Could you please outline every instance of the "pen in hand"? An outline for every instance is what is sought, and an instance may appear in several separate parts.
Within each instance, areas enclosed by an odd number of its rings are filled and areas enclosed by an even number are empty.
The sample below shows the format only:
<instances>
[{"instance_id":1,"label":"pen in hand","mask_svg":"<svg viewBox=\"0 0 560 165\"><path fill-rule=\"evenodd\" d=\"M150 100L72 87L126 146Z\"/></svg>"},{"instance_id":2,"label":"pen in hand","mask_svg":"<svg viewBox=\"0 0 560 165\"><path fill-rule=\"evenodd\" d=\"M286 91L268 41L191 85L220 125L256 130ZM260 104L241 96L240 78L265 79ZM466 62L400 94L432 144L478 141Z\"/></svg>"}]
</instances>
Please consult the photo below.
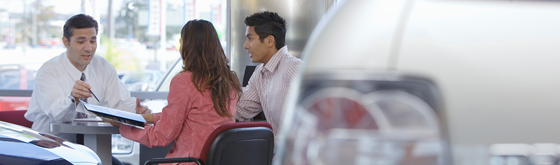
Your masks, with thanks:
<instances>
[{"instance_id":1,"label":"pen in hand","mask_svg":"<svg viewBox=\"0 0 560 165\"><path fill-rule=\"evenodd\" d=\"M98 102L100 102L98 98L96 96L91 90L92 89L88 89ZM86 74L82 73L80 80L85 82L85 75Z\"/></svg>"},{"instance_id":2,"label":"pen in hand","mask_svg":"<svg viewBox=\"0 0 560 165\"><path fill-rule=\"evenodd\" d=\"M88 89L98 102L100 102L96 96L91 90L92 89Z\"/></svg>"}]
</instances>

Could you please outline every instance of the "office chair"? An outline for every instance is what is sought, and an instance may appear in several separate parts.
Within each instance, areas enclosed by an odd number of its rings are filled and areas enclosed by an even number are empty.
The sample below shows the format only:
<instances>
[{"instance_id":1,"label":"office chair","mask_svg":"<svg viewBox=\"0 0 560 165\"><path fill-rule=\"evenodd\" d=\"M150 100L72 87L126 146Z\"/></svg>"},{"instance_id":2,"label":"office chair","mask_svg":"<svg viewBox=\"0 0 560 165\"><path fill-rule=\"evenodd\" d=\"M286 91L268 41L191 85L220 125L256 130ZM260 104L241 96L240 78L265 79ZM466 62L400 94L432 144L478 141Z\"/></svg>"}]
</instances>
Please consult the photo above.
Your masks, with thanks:
<instances>
[{"instance_id":1,"label":"office chair","mask_svg":"<svg viewBox=\"0 0 560 165\"><path fill-rule=\"evenodd\" d=\"M7 110L3 111L0 111L0 121L3 121L19 125L24 126L30 128L32 127L33 122L28 121L24 116L27 110Z\"/></svg>"},{"instance_id":2,"label":"office chair","mask_svg":"<svg viewBox=\"0 0 560 165\"><path fill-rule=\"evenodd\" d=\"M242 83L242 87L246 87L248 84L248 82L250 78L254 72L254 71L256 68L256 66L246 66L244 74Z\"/></svg>"},{"instance_id":3,"label":"office chair","mask_svg":"<svg viewBox=\"0 0 560 165\"><path fill-rule=\"evenodd\" d=\"M146 161L145 165L149 165L153 164L162 163L193 162L197 163L199 165L237 165L241 164L246 165L270 165L273 157L274 141L274 137L271 126L266 122L240 122L238 123L233 123L225 124L215 129L210 135L204 145L198 158L192 157L166 158L154 158Z\"/></svg>"}]
</instances>

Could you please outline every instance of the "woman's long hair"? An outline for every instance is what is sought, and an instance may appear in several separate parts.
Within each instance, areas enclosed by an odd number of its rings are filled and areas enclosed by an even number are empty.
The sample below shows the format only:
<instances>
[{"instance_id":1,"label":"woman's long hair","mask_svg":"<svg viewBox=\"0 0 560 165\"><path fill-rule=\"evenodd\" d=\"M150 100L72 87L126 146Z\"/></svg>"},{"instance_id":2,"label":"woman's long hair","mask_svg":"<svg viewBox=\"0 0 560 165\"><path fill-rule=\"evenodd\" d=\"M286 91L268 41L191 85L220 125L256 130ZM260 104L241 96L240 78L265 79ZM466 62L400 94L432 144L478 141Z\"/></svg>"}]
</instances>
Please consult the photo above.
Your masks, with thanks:
<instances>
[{"instance_id":1,"label":"woman's long hair","mask_svg":"<svg viewBox=\"0 0 560 165\"><path fill-rule=\"evenodd\" d=\"M180 51L184 66L183 67L183 71L192 71L192 81L201 94L205 89L210 89L212 99L216 112L221 116L233 117L228 108L231 98L233 89L237 92L238 101L242 93L241 86L235 72L231 71L226 57L214 26L209 22L205 20L191 20L181 29L181 46Z\"/></svg>"}]
</instances>

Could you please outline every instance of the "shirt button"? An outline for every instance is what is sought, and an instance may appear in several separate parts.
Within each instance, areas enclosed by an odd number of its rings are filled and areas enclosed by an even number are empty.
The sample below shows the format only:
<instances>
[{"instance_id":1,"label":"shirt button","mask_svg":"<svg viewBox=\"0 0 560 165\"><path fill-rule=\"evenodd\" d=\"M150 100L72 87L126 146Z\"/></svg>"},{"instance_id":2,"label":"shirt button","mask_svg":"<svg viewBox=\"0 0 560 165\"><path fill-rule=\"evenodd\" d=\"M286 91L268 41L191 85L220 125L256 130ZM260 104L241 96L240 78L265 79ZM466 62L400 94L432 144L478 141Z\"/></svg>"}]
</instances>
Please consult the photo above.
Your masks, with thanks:
<instances>
[{"instance_id":1,"label":"shirt button","mask_svg":"<svg viewBox=\"0 0 560 165\"><path fill-rule=\"evenodd\" d=\"M267 99L267 103L269 100L270 99Z\"/></svg>"},{"instance_id":2,"label":"shirt button","mask_svg":"<svg viewBox=\"0 0 560 165\"><path fill-rule=\"evenodd\" d=\"M173 149L171 149L170 148L169 153L173 153Z\"/></svg>"}]
</instances>

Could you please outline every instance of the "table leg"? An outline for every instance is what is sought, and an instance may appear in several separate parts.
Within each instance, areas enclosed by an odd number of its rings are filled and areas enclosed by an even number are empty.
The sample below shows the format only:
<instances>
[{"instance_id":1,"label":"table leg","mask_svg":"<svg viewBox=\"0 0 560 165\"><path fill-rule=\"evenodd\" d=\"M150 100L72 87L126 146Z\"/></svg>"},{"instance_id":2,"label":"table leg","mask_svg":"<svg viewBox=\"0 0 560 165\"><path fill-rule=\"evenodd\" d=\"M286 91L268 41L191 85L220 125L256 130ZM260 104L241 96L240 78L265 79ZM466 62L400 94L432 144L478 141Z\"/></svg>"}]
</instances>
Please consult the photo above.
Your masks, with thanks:
<instances>
[{"instance_id":1,"label":"table leg","mask_svg":"<svg viewBox=\"0 0 560 165\"><path fill-rule=\"evenodd\" d=\"M98 154L98 155L101 160L103 165L112 165L111 134L84 134L84 145L88 147Z\"/></svg>"}]
</instances>

